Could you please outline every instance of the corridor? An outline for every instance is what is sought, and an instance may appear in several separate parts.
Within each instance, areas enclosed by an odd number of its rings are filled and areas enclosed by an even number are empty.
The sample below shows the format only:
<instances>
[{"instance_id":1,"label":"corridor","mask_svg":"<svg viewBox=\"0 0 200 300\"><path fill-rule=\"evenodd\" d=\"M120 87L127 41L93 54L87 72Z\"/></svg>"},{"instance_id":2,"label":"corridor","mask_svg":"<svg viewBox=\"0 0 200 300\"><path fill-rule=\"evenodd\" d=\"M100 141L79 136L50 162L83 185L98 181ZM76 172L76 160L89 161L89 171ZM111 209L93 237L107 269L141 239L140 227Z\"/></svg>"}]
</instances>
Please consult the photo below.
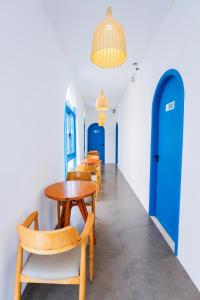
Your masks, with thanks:
<instances>
[{"instance_id":1,"label":"corridor","mask_svg":"<svg viewBox=\"0 0 200 300\"><path fill-rule=\"evenodd\" d=\"M200 300L200 294L181 265L176 258L147 214L137 198L118 169L113 165L106 165L103 175L101 198L97 205L96 230L97 243L95 247L95 279L92 285L88 282L87 286L87 299L90 300L175 300ZM78 287L74 286L54 285L29 285L22 296L22 300L61 300L66 299L70 300L78 298Z\"/></svg>"}]
</instances>

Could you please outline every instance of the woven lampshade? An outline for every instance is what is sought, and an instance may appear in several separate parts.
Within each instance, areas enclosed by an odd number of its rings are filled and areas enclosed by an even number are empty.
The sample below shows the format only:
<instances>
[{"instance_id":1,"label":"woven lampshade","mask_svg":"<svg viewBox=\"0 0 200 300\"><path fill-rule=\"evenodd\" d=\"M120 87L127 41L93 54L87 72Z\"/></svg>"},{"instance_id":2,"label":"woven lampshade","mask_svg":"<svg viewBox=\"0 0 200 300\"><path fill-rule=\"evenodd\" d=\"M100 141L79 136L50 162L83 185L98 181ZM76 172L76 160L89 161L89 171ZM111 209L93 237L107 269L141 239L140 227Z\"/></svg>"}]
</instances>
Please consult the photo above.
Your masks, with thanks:
<instances>
[{"instance_id":1,"label":"woven lampshade","mask_svg":"<svg viewBox=\"0 0 200 300\"><path fill-rule=\"evenodd\" d=\"M105 124L105 120L98 120L98 125L100 126L104 126Z\"/></svg>"},{"instance_id":2,"label":"woven lampshade","mask_svg":"<svg viewBox=\"0 0 200 300\"><path fill-rule=\"evenodd\" d=\"M104 20L99 24L98 24L94 33L93 38L91 56L91 61L96 65L100 67L106 68L110 68L115 67L121 65L125 62L127 58L126 43L125 34L121 24L112 17L112 10L109 6L107 9L107 14Z\"/></svg>"},{"instance_id":3,"label":"woven lampshade","mask_svg":"<svg viewBox=\"0 0 200 300\"><path fill-rule=\"evenodd\" d=\"M103 91L102 90L99 96L96 100L96 110L108 110L109 108L108 98L106 97Z\"/></svg>"},{"instance_id":4,"label":"woven lampshade","mask_svg":"<svg viewBox=\"0 0 200 300\"><path fill-rule=\"evenodd\" d=\"M106 114L104 112L100 111L98 115L98 120L105 121L106 121Z\"/></svg>"}]
</instances>

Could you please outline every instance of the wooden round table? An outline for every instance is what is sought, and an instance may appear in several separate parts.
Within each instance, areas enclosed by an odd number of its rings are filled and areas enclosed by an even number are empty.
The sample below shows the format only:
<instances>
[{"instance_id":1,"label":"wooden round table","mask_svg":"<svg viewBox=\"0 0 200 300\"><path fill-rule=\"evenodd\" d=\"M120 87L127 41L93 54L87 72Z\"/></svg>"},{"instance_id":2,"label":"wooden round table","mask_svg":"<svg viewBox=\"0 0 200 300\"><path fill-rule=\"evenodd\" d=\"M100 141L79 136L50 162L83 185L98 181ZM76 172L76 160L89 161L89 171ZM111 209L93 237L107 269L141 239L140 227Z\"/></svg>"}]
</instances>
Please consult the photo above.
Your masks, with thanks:
<instances>
[{"instance_id":1,"label":"wooden round table","mask_svg":"<svg viewBox=\"0 0 200 300\"><path fill-rule=\"evenodd\" d=\"M62 210L60 219L58 215L58 228L69 226L71 213L72 206L78 206L81 213L85 222L87 221L88 212L84 200L84 198L88 197L92 197L92 201L94 202L94 195L96 191L96 186L94 183L87 181L62 181L64 182L59 182L51 185L46 188L44 192L47 197L54 200L58 202L59 207L62 206Z\"/></svg>"}]
</instances>

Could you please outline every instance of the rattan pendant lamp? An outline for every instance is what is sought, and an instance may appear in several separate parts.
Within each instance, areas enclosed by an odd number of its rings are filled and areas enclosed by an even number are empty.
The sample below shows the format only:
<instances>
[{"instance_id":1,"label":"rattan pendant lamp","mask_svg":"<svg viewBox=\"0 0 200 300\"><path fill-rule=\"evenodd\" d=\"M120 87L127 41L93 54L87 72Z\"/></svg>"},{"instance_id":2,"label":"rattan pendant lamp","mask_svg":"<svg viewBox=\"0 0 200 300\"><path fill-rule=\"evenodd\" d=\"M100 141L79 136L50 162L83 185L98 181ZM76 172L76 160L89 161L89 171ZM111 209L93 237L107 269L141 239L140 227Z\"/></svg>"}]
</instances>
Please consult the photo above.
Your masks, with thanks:
<instances>
[{"instance_id":1,"label":"rattan pendant lamp","mask_svg":"<svg viewBox=\"0 0 200 300\"><path fill-rule=\"evenodd\" d=\"M99 126L104 126L105 125L106 117L105 113L101 111L100 113L99 111L98 118L98 122Z\"/></svg>"},{"instance_id":2,"label":"rattan pendant lamp","mask_svg":"<svg viewBox=\"0 0 200 300\"><path fill-rule=\"evenodd\" d=\"M103 111L99 112L98 117L99 121L100 120L106 121L106 116L105 112L101 112Z\"/></svg>"},{"instance_id":3,"label":"rattan pendant lamp","mask_svg":"<svg viewBox=\"0 0 200 300\"><path fill-rule=\"evenodd\" d=\"M96 110L100 111L104 111L109 109L109 103L108 99L105 95L103 91L101 91L100 95L97 97L96 102Z\"/></svg>"},{"instance_id":4,"label":"rattan pendant lamp","mask_svg":"<svg viewBox=\"0 0 200 300\"><path fill-rule=\"evenodd\" d=\"M91 62L100 67L107 68L112 68L121 65L125 62L127 58L126 43L125 34L123 28L119 22L112 17L112 11L111 7L107 7L107 14L104 20L99 24L98 24L94 33L93 38L91 56Z\"/></svg>"},{"instance_id":5,"label":"rattan pendant lamp","mask_svg":"<svg viewBox=\"0 0 200 300\"><path fill-rule=\"evenodd\" d=\"M98 125L100 126L104 126L105 125L105 121L101 120L98 120Z\"/></svg>"}]
</instances>

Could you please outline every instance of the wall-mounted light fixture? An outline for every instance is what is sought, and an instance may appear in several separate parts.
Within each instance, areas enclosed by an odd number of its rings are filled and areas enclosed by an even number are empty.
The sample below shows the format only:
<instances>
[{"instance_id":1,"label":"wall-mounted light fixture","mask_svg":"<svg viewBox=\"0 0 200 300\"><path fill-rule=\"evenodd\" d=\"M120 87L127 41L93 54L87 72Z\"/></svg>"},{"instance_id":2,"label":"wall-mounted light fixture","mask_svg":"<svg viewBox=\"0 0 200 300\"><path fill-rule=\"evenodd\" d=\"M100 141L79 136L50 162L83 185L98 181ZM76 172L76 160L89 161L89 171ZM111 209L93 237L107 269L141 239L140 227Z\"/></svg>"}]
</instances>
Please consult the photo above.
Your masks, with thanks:
<instances>
[{"instance_id":1,"label":"wall-mounted light fixture","mask_svg":"<svg viewBox=\"0 0 200 300\"><path fill-rule=\"evenodd\" d=\"M134 82L135 82L137 74L140 69L137 62L136 62L132 64L133 66L133 75L131 77L131 81Z\"/></svg>"}]
</instances>

